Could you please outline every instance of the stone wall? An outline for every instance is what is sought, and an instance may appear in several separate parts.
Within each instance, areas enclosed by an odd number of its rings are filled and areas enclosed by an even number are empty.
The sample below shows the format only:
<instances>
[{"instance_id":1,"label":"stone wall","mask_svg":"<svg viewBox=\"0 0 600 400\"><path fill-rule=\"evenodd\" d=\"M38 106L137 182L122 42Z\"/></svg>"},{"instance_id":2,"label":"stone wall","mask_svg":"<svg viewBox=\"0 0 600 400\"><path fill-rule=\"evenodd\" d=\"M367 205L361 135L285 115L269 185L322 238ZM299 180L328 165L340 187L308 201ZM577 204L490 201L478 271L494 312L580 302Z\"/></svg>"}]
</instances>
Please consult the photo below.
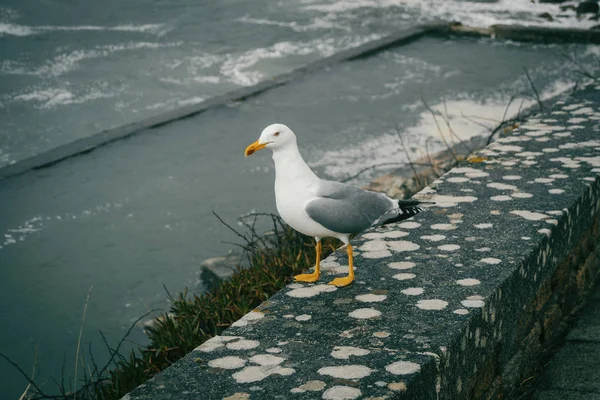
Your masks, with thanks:
<instances>
[{"instance_id":1,"label":"stone wall","mask_svg":"<svg viewBox=\"0 0 600 400\"><path fill-rule=\"evenodd\" d=\"M322 264L324 275L317 284L291 284L215 338L210 339L182 360L127 395L127 399L425 399L454 399L509 398L521 381L526 380L546 347L562 334L565 320L584 300L597 275L598 201L600 190L599 94L600 86L589 85L478 153L483 162L460 164L415 197L436 202L434 206L406 222L369 231L355 241L356 282L350 287L338 288L325 284L335 276L348 272L345 251L334 252Z\"/></svg>"}]
</instances>

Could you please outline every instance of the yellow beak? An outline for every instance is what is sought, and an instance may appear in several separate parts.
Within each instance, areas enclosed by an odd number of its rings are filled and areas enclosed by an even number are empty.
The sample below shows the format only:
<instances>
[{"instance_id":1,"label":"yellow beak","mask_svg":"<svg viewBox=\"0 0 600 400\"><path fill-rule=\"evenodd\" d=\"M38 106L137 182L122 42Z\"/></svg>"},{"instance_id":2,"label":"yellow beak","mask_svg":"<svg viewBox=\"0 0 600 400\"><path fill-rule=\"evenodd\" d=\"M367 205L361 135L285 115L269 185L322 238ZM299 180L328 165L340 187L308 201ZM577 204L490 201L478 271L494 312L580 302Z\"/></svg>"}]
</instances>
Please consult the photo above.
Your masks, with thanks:
<instances>
[{"instance_id":1,"label":"yellow beak","mask_svg":"<svg viewBox=\"0 0 600 400\"><path fill-rule=\"evenodd\" d=\"M266 147L268 143L263 143L261 144L257 141L248 146L245 151L245 155L246 157L256 152L257 151L262 149Z\"/></svg>"}]
</instances>

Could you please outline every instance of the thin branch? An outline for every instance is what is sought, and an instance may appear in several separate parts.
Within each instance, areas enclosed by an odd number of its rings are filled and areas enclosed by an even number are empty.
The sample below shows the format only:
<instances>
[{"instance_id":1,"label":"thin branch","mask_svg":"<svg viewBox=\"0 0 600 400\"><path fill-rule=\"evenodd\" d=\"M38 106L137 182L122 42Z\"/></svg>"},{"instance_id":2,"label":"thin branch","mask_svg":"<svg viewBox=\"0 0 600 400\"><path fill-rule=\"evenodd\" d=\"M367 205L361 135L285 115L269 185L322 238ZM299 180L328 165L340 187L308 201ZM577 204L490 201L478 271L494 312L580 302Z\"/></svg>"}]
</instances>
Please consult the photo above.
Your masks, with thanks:
<instances>
[{"instance_id":1,"label":"thin branch","mask_svg":"<svg viewBox=\"0 0 600 400\"><path fill-rule=\"evenodd\" d=\"M36 391L46 398L55 398L55 396L49 396L45 394L29 376L26 372L25 372L13 361L7 356L4 354L0 352L0 357L4 359L10 364L27 380L30 385L34 387Z\"/></svg>"},{"instance_id":2,"label":"thin branch","mask_svg":"<svg viewBox=\"0 0 600 400\"><path fill-rule=\"evenodd\" d=\"M87 311L87 308L89 301L93 285L89 288L85 303L80 326L80 330L77 344L75 362L73 382L73 393L74 397L77 390L78 366L79 358L79 354L80 350L84 324Z\"/></svg>"},{"instance_id":3,"label":"thin branch","mask_svg":"<svg viewBox=\"0 0 600 400\"><path fill-rule=\"evenodd\" d=\"M542 102L539 93L532 80L526 67L523 67L524 70L527 78L534 93L536 99L541 110L544 111L546 108Z\"/></svg>"}]
</instances>

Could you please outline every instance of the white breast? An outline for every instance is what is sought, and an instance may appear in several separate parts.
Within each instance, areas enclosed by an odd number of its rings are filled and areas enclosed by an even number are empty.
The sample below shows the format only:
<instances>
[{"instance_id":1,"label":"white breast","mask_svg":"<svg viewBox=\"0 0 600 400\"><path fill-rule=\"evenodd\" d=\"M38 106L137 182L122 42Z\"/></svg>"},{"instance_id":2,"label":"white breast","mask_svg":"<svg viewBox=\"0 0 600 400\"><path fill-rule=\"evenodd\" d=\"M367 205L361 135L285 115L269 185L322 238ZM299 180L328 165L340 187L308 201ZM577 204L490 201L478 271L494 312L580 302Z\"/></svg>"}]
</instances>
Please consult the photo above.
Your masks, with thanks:
<instances>
[{"instance_id":1,"label":"white breast","mask_svg":"<svg viewBox=\"0 0 600 400\"><path fill-rule=\"evenodd\" d=\"M306 203L318 197L309 188L287 185L278 185L276 181L275 190L277 211L284 221L294 229L306 235L317 237L323 237L336 236L335 232L330 231L310 218L305 211Z\"/></svg>"}]
</instances>

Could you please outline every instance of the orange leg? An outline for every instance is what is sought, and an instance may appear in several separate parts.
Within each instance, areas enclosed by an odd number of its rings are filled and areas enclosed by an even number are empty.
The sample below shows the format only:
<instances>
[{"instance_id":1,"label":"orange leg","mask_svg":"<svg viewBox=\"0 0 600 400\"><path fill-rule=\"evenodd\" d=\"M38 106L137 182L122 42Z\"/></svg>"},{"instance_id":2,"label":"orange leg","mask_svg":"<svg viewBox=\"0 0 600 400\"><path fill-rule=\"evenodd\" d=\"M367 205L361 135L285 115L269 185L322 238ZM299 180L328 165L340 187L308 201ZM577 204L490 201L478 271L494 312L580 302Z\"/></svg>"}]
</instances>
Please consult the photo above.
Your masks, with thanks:
<instances>
[{"instance_id":1,"label":"orange leg","mask_svg":"<svg viewBox=\"0 0 600 400\"><path fill-rule=\"evenodd\" d=\"M336 278L328 284L334 285L340 287L346 286L352 283L354 279L353 261L353 257L352 246L348 243L347 249L349 268L349 273L346 277L340 278Z\"/></svg>"},{"instance_id":2,"label":"orange leg","mask_svg":"<svg viewBox=\"0 0 600 400\"><path fill-rule=\"evenodd\" d=\"M319 239L316 245L316 264L314 273L295 275L294 280L300 282L314 282L318 280L320 276L320 269L321 247L321 243Z\"/></svg>"}]
</instances>

